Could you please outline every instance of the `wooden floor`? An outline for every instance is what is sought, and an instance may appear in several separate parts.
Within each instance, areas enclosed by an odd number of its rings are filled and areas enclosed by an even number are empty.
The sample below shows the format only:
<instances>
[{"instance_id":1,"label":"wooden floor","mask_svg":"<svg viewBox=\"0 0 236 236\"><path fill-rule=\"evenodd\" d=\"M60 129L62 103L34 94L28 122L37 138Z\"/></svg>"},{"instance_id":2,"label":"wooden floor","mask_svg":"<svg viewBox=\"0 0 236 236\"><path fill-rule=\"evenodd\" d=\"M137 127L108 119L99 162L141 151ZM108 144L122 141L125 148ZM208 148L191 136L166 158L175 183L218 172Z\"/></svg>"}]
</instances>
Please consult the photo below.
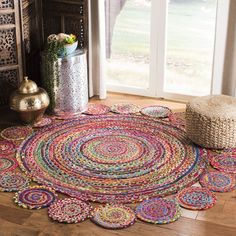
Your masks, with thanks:
<instances>
[{"instance_id":1,"label":"wooden floor","mask_svg":"<svg viewBox=\"0 0 236 236\"><path fill-rule=\"evenodd\" d=\"M81 236L108 236L112 235L117 236L175 236L179 235L188 236L236 236L236 190L235 192L218 194L217 193L218 201L215 207L206 211L200 211L202 212L183 210L182 213L182 217L176 222L166 225L154 225L137 221L132 227L122 230L111 231L103 229L95 225L88 220L82 223L69 225L56 223L48 219L46 209L38 210L30 210L22 209L14 205L12 198L14 194L10 193L0 193L0 236L11 235L29 236L38 235L72 236L76 235ZM92 102L108 104L109 105L119 102L129 101L141 105L156 104L165 105L176 111L181 111L185 109L185 104L133 96L114 94L110 94L106 100L100 101L96 98L92 99ZM4 110L0 110L0 123L2 127L6 126L9 122L11 123L16 121L16 118L11 113Z\"/></svg>"}]
</instances>

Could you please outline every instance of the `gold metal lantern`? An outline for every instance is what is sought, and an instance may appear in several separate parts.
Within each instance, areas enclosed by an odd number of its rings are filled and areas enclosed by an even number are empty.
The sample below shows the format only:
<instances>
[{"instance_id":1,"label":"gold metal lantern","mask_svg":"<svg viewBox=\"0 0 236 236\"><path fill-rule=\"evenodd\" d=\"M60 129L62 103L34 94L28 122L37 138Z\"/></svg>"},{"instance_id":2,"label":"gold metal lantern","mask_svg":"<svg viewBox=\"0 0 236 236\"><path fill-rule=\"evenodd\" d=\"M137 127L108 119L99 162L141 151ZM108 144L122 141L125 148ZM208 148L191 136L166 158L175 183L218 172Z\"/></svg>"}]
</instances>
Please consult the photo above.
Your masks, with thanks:
<instances>
[{"instance_id":1,"label":"gold metal lantern","mask_svg":"<svg viewBox=\"0 0 236 236\"><path fill-rule=\"evenodd\" d=\"M28 79L28 77L24 77L24 78L20 85L18 89L11 94L10 99L10 108L18 113L20 118L23 122L28 124L33 123L39 121L42 117L50 102L49 99L48 95L45 90L37 86L37 84L33 81Z\"/></svg>"}]
</instances>

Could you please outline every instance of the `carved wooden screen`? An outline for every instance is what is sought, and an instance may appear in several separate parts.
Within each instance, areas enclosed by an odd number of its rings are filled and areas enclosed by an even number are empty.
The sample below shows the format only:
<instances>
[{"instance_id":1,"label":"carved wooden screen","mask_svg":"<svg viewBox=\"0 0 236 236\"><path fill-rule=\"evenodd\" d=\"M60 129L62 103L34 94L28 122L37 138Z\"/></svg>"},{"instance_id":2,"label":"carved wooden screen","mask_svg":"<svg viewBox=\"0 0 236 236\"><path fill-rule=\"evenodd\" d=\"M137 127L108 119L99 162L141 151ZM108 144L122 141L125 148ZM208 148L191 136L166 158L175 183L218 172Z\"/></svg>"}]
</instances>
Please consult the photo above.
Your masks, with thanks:
<instances>
[{"instance_id":1,"label":"carved wooden screen","mask_svg":"<svg viewBox=\"0 0 236 236\"><path fill-rule=\"evenodd\" d=\"M42 48L42 1L40 0L22 0L22 14L23 34L24 48L25 68L25 72L29 77L31 79L40 84L40 66L39 61L40 55L40 51Z\"/></svg>"},{"instance_id":2,"label":"carved wooden screen","mask_svg":"<svg viewBox=\"0 0 236 236\"><path fill-rule=\"evenodd\" d=\"M51 34L57 34L61 32L68 33L72 33L78 36L79 42L79 48L87 48L88 44L88 37L87 32L88 32L87 28L88 18L88 13L87 0L43 0L43 12L44 40Z\"/></svg>"},{"instance_id":3,"label":"carved wooden screen","mask_svg":"<svg viewBox=\"0 0 236 236\"><path fill-rule=\"evenodd\" d=\"M22 60L21 43L20 24L19 11L20 13L19 0L0 0L0 105L4 105L8 103L9 96L12 90L17 87L22 77Z\"/></svg>"}]
</instances>

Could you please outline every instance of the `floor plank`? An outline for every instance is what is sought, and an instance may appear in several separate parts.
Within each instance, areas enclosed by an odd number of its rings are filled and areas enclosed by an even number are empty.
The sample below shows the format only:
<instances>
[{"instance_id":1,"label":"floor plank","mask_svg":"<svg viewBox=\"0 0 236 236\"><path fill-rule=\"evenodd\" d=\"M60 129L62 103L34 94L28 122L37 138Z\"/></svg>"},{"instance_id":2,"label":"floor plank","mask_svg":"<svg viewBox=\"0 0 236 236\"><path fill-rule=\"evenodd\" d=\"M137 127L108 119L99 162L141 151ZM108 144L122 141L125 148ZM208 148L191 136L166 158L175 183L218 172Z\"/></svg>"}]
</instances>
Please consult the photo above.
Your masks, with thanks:
<instances>
[{"instance_id":1,"label":"floor plank","mask_svg":"<svg viewBox=\"0 0 236 236\"><path fill-rule=\"evenodd\" d=\"M216 205L211 209L206 211L203 211L199 212L196 219L220 224L225 226L234 227L235 227L236 218L236 214L232 213L235 211L236 207L236 200L234 201L230 201L218 200Z\"/></svg>"},{"instance_id":2,"label":"floor plank","mask_svg":"<svg viewBox=\"0 0 236 236\"><path fill-rule=\"evenodd\" d=\"M195 220L183 217L181 217L178 221L172 224L165 225L161 226L161 227L175 230L183 235L190 236L235 236L236 234L236 230L235 226L233 227L224 226L220 224L206 221Z\"/></svg>"},{"instance_id":3,"label":"floor plank","mask_svg":"<svg viewBox=\"0 0 236 236\"><path fill-rule=\"evenodd\" d=\"M25 226L12 223L4 220L0 217L0 235L3 236L39 236L44 235L44 234L43 230L38 230L34 228Z\"/></svg>"},{"instance_id":4,"label":"floor plank","mask_svg":"<svg viewBox=\"0 0 236 236\"><path fill-rule=\"evenodd\" d=\"M22 224L30 217L32 213L30 211L18 208L14 208L10 205L6 206L4 206L0 204L0 218L4 220L12 223L21 225ZM2 202L2 199L1 200Z\"/></svg>"}]
</instances>

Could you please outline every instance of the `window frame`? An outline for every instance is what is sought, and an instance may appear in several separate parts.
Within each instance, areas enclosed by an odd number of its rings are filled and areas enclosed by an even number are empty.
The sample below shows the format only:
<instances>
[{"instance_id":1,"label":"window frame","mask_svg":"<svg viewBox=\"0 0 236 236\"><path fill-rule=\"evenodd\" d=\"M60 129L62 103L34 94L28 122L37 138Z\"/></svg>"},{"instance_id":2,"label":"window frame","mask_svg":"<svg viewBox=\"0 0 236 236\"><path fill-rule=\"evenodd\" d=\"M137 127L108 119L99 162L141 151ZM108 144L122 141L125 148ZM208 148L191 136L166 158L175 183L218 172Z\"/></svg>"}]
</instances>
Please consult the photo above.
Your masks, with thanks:
<instances>
[{"instance_id":1,"label":"window frame","mask_svg":"<svg viewBox=\"0 0 236 236\"><path fill-rule=\"evenodd\" d=\"M111 84L107 83L107 87L108 91L131 94L146 96L151 97L158 97L184 101L189 100L195 96L193 96L175 93L169 93L164 91L164 85L166 66L166 56L167 34L168 1L169 0L151 0L151 18L150 41L150 54L149 77L149 89L128 86L116 85ZM217 0L216 19L215 36L213 60L212 73L211 85L211 89L210 94L221 94L222 90L224 65L226 47L228 23L230 4L230 0Z\"/></svg>"}]
</instances>

